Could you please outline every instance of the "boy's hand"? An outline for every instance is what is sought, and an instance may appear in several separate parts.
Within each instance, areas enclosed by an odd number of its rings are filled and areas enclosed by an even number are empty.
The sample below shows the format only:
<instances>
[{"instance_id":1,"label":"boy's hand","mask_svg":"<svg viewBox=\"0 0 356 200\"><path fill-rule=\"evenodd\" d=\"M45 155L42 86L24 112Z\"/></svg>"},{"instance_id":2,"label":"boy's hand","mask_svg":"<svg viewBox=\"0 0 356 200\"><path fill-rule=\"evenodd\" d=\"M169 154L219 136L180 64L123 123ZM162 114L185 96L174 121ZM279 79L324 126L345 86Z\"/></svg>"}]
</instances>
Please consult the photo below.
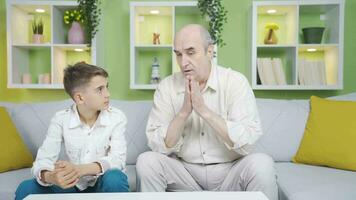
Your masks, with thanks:
<instances>
[{"instance_id":1,"label":"boy's hand","mask_svg":"<svg viewBox=\"0 0 356 200\"><path fill-rule=\"evenodd\" d=\"M79 165L71 164L73 163L66 161L62 161L60 160L55 163L55 169L62 169L65 173L66 174L72 173L74 170L76 173L79 177L79 178L84 175L83 174L80 169Z\"/></svg>"},{"instance_id":2,"label":"boy's hand","mask_svg":"<svg viewBox=\"0 0 356 200\"><path fill-rule=\"evenodd\" d=\"M78 182L80 177L80 173L76 166L76 165L66 161L58 161L55 163L55 167L54 171L48 171L44 174L45 180L45 181L56 185L64 189L70 188L75 186Z\"/></svg>"},{"instance_id":3,"label":"boy's hand","mask_svg":"<svg viewBox=\"0 0 356 200\"><path fill-rule=\"evenodd\" d=\"M73 171L69 173L64 169L57 168L53 171L46 171L43 173L44 181L58 186L62 188L63 189L65 189L73 187L78 183L79 179L79 175L77 175L77 172L73 170Z\"/></svg>"}]
</instances>

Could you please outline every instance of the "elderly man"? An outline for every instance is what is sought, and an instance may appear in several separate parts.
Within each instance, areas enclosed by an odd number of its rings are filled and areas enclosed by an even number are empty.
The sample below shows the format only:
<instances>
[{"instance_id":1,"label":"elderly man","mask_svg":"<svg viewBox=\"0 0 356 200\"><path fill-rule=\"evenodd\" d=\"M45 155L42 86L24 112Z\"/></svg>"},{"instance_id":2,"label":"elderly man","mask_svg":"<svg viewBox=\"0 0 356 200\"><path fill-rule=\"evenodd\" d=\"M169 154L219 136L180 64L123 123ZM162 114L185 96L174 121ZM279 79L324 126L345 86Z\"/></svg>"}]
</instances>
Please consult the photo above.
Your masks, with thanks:
<instances>
[{"instance_id":1,"label":"elderly man","mask_svg":"<svg viewBox=\"0 0 356 200\"><path fill-rule=\"evenodd\" d=\"M254 144L262 134L254 95L245 77L236 71L218 66L212 62L213 54L213 43L209 33L203 26L191 24L184 27L177 33L174 42L174 50L181 72L169 76L160 83L154 95L154 104L148 120L146 133L149 147L154 151L142 153L137 160L138 188L143 192L158 191L198 191L202 190L217 191L262 191L271 200L278 200L278 190L273 160L268 155L251 153Z\"/></svg>"}]
</instances>

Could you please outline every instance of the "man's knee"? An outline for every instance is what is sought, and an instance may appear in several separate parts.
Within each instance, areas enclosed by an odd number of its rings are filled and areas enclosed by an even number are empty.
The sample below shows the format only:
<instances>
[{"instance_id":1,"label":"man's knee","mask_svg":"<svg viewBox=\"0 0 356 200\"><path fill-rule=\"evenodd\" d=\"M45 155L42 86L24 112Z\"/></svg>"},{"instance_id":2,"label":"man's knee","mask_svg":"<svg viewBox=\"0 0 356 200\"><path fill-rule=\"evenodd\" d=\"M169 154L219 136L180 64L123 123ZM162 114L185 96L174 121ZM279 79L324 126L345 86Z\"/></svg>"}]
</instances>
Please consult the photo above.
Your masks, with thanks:
<instances>
[{"instance_id":1,"label":"man's knee","mask_svg":"<svg viewBox=\"0 0 356 200\"><path fill-rule=\"evenodd\" d=\"M24 198L30 194L36 193L38 183L37 182L35 179L29 179L24 181L18 186L16 191L15 194L15 199L18 200L24 199Z\"/></svg>"},{"instance_id":2,"label":"man's knee","mask_svg":"<svg viewBox=\"0 0 356 200\"><path fill-rule=\"evenodd\" d=\"M126 174L125 175L122 171L115 169L105 172L102 178L103 184L102 188L103 192L128 192L129 190L128 182Z\"/></svg>"},{"instance_id":3,"label":"man's knee","mask_svg":"<svg viewBox=\"0 0 356 200\"><path fill-rule=\"evenodd\" d=\"M273 160L269 155L260 153L254 153L256 154L251 154L246 157L245 157L250 175L258 179L262 182L267 182L274 181L275 179L276 173Z\"/></svg>"},{"instance_id":4,"label":"man's knee","mask_svg":"<svg viewBox=\"0 0 356 200\"><path fill-rule=\"evenodd\" d=\"M160 166L160 158L165 155L160 154L160 153L149 151L147 152L141 153L137 159L136 165L136 169L138 176L141 176L150 174L155 172Z\"/></svg>"}]
</instances>

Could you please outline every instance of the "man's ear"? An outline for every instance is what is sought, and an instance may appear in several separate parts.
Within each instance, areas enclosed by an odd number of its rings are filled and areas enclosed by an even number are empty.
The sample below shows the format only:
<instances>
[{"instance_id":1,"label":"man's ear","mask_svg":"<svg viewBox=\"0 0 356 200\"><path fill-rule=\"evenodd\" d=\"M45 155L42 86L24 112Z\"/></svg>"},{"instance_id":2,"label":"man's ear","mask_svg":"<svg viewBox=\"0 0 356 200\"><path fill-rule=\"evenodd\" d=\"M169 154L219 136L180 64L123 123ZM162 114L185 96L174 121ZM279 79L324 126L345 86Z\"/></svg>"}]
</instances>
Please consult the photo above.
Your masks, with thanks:
<instances>
[{"instance_id":1,"label":"man's ear","mask_svg":"<svg viewBox=\"0 0 356 200\"><path fill-rule=\"evenodd\" d=\"M211 59L209 60L212 60L214 55L214 45L210 44L207 49L207 53L209 58Z\"/></svg>"}]
</instances>

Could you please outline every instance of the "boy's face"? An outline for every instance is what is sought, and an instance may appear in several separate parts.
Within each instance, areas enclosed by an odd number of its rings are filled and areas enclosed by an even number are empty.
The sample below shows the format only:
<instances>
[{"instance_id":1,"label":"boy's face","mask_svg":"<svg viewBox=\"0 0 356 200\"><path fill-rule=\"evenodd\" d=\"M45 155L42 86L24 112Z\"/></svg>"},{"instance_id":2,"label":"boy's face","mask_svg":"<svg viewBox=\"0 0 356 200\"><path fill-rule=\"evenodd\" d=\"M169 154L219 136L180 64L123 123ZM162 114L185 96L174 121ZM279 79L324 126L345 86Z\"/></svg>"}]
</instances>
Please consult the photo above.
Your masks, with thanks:
<instances>
[{"instance_id":1,"label":"boy's face","mask_svg":"<svg viewBox=\"0 0 356 200\"><path fill-rule=\"evenodd\" d=\"M87 85L79 89L76 95L75 96L75 100L77 104L79 104L87 109L95 111L104 110L108 108L109 104L109 100L110 94L108 90L108 83L107 78L106 78L102 76L94 76Z\"/></svg>"}]
</instances>

